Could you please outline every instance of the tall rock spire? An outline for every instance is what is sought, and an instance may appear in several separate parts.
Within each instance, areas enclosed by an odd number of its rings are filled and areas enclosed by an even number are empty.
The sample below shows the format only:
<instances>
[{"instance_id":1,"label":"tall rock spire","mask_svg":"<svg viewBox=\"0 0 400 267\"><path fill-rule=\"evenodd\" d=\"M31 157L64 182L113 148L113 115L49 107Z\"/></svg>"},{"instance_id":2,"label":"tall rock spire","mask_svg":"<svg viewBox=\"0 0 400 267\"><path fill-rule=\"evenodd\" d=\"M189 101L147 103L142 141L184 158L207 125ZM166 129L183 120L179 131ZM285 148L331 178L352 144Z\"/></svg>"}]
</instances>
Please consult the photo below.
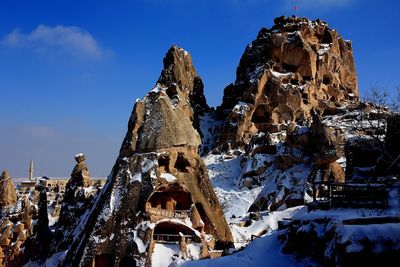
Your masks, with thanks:
<instances>
[{"instance_id":1,"label":"tall rock spire","mask_svg":"<svg viewBox=\"0 0 400 267\"><path fill-rule=\"evenodd\" d=\"M12 206L17 202L17 198L16 189L11 177L8 171L6 170L5 170L0 177L0 208L4 208Z\"/></svg>"},{"instance_id":2,"label":"tall rock spire","mask_svg":"<svg viewBox=\"0 0 400 267\"><path fill-rule=\"evenodd\" d=\"M108 266L126 266L131 263L140 266L150 266L152 259L151 255L157 251L158 242L166 238L179 244L181 251L177 253L183 257L188 256L186 242L197 243L201 257L209 257L209 251L226 248L231 245L232 236L220 205L209 180L206 167L198 153L198 148L201 143L200 136L194 127L195 114L209 108L202 100L202 91L196 82L197 76L188 53L174 45L168 52L164 60L164 68L156 85L143 99L136 101L129 121L127 133L120 150L120 154L104 187L91 210L82 216L71 238L73 242L64 261L65 266L104 264Z\"/></svg>"}]
</instances>

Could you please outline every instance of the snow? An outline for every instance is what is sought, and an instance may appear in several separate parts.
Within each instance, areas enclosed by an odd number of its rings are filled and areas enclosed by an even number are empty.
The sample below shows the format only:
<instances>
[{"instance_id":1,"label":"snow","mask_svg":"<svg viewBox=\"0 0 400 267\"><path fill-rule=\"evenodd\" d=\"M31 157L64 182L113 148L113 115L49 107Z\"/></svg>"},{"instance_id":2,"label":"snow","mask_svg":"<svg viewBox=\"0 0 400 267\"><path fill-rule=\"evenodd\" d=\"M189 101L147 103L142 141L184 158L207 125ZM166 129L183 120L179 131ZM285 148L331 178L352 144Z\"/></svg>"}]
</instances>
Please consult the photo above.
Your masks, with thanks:
<instances>
[{"instance_id":1,"label":"snow","mask_svg":"<svg viewBox=\"0 0 400 267\"><path fill-rule=\"evenodd\" d=\"M250 189L241 189L237 186L236 182L240 176L242 171L240 164L241 157L237 157L232 159L224 159L222 155L215 155L209 154L203 158L206 165L207 165L209 177L214 188L214 190L221 204L225 206L224 213L228 220L233 214L237 217L246 215L248 209L260 191L262 187L257 187Z\"/></svg>"},{"instance_id":2,"label":"snow","mask_svg":"<svg viewBox=\"0 0 400 267\"><path fill-rule=\"evenodd\" d=\"M251 83L255 83L257 81L264 70L264 65L258 65L260 66L256 66L256 67L253 72L252 72L248 74L250 82Z\"/></svg>"},{"instance_id":3,"label":"snow","mask_svg":"<svg viewBox=\"0 0 400 267\"><path fill-rule=\"evenodd\" d=\"M74 156L75 158L80 157L85 155L83 153L79 153Z\"/></svg>"},{"instance_id":4,"label":"snow","mask_svg":"<svg viewBox=\"0 0 400 267\"><path fill-rule=\"evenodd\" d=\"M155 243L153 255L152 253L152 267L165 267L170 265L174 260L175 259L173 259L175 255L178 256L180 252L178 244L165 244Z\"/></svg>"},{"instance_id":5,"label":"snow","mask_svg":"<svg viewBox=\"0 0 400 267\"><path fill-rule=\"evenodd\" d=\"M142 176L141 173L135 173L137 174L132 175L134 176L130 175L130 183L132 183L136 181L142 182L141 181Z\"/></svg>"},{"instance_id":6,"label":"snow","mask_svg":"<svg viewBox=\"0 0 400 267\"><path fill-rule=\"evenodd\" d=\"M157 84L150 92L154 93L158 93L162 91L162 90Z\"/></svg>"},{"instance_id":7,"label":"snow","mask_svg":"<svg viewBox=\"0 0 400 267\"><path fill-rule=\"evenodd\" d=\"M54 225L56 222L57 224L57 222L59 218L59 216L57 216L53 217L50 213L48 213L49 225L50 227Z\"/></svg>"},{"instance_id":8,"label":"snow","mask_svg":"<svg viewBox=\"0 0 400 267\"><path fill-rule=\"evenodd\" d=\"M24 265L24 267L51 267L60 266L66 254L66 252L60 252L53 255L44 262L29 262Z\"/></svg>"},{"instance_id":9,"label":"snow","mask_svg":"<svg viewBox=\"0 0 400 267\"><path fill-rule=\"evenodd\" d=\"M285 219L289 219L296 215L304 214L307 210L305 206L299 206L290 208L283 211L267 212L262 212L259 214L263 217L256 221L253 220L251 225L247 227L243 227L239 226L239 223L244 221L246 218L231 219L231 223L230 225L232 233L234 237L235 247L239 248L249 243L252 235L258 236L261 232L265 231L268 233L270 233L278 228L278 221Z\"/></svg>"},{"instance_id":10,"label":"snow","mask_svg":"<svg viewBox=\"0 0 400 267\"><path fill-rule=\"evenodd\" d=\"M283 73L276 71L275 71L271 69L270 68L270 72L273 76L278 77L288 77L292 74L288 72L289 73Z\"/></svg>"},{"instance_id":11,"label":"snow","mask_svg":"<svg viewBox=\"0 0 400 267\"><path fill-rule=\"evenodd\" d=\"M234 112L240 115L244 115L245 113L246 112L250 110L250 104L243 102L239 101L234 107L232 110Z\"/></svg>"},{"instance_id":12,"label":"snow","mask_svg":"<svg viewBox=\"0 0 400 267\"><path fill-rule=\"evenodd\" d=\"M150 160L148 159L142 162L142 173L146 173L147 172L152 168L155 166L159 165L158 164L157 160Z\"/></svg>"},{"instance_id":13,"label":"snow","mask_svg":"<svg viewBox=\"0 0 400 267\"><path fill-rule=\"evenodd\" d=\"M188 255L194 260L200 259L201 247L201 243L189 243L191 244L187 244Z\"/></svg>"},{"instance_id":14,"label":"snow","mask_svg":"<svg viewBox=\"0 0 400 267\"><path fill-rule=\"evenodd\" d=\"M261 238L254 241L247 247L243 250L237 253L227 256L215 259L186 262L185 262L180 266L195 267L224 266L234 267L235 266L266 266L276 267L299 266L299 262L292 256L283 254L280 250L281 246L277 238L277 234L274 233Z\"/></svg>"},{"instance_id":15,"label":"snow","mask_svg":"<svg viewBox=\"0 0 400 267\"><path fill-rule=\"evenodd\" d=\"M320 59L326 54L329 52L330 48L330 44L320 44L320 48L317 52L319 56Z\"/></svg>"},{"instance_id":16,"label":"snow","mask_svg":"<svg viewBox=\"0 0 400 267\"><path fill-rule=\"evenodd\" d=\"M336 228L338 229L339 241L340 244L346 244L350 243L352 244L345 249L349 252L355 252L359 251L365 247L365 240L369 240L372 246L371 248L371 252L376 253L382 253L382 251L387 250L381 244L386 244L389 246L393 246L393 250L400 250L400 244L399 242L400 238L400 223L387 223L385 224L354 225L346 225Z\"/></svg>"},{"instance_id":17,"label":"snow","mask_svg":"<svg viewBox=\"0 0 400 267\"><path fill-rule=\"evenodd\" d=\"M210 148L213 145L214 139L213 133L216 128L220 127L223 122L224 121L219 121L214 118L212 114L213 113L206 113L204 116L200 116L199 119L200 129L202 137L202 143L200 149L200 154L203 154L208 152Z\"/></svg>"},{"instance_id":18,"label":"snow","mask_svg":"<svg viewBox=\"0 0 400 267\"><path fill-rule=\"evenodd\" d=\"M177 178L171 174L167 173L162 173L160 176L160 177L165 179L166 181L170 183L176 180Z\"/></svg>"}]
</instances>

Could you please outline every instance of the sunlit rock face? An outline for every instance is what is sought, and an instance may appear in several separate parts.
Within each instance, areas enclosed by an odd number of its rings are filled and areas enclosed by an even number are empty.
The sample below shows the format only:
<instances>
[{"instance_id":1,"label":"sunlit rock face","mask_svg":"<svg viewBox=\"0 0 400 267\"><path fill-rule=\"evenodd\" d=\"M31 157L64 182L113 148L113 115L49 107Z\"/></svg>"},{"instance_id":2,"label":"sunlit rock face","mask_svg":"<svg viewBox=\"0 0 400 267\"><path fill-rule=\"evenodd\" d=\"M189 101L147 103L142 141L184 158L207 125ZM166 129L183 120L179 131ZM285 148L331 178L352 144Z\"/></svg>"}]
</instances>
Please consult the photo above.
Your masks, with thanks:
<instances>
[{"instance_id":1,"label":"sunlit rock face","mask_svg":"<svg viewBox=\"0 0 400 267\"><path fill-rule=\"evenodd\" d=\"M0 177L0 208L5 208L10 207L16 204L17 200L17 198L16 189L11 176L7 170L4 170Z\"/></svg>"},{"instance_id":2,"label":"sunlit rock face","mask_svg":"<svg viewBox=\"0 0 400 267\"><path fill-rule=\"evenodd\" d=\"M198 152L198 148L201 143L200 135L196 129L196 117L208 109L202 90L202 83L195 71L188 52L173 45L164 59L164 68L156 85L144 98L136 101L128 125L128 130L112 172L92 209L83 214L71 236L72 243L64 260L65 266L145 266L151 266L152 256L158 242L172 239L179 244L181 258L207 258L216 249L223 249L229 247L232 241L232 236L220 205L209 180L206 167ZM193 256L187 248L190 242L199 250Z\"/></svg>"},{"instance_id":3,"label":"sunlit rock face","mask_svg":"<svg viewBox=\"0 0 400 267\"><path fill-rule=\"evenodd\" d=\"M236 81L225 88L222 106L218 107L217 114L220 119L225 120L225 124L220 131L217 144L222 145L229 143L234 147L242 147L248 143L252 136L260 132L277 132L284 129L291 123L306 124L311 117L310 110L315 109L319 113L324 115L340 113L342 109L358 102L359 96L352 47L350 41L343 40L341 36L326 23L319 20L311 21L305 18L290 17L290 18L281 17L275 19L275 25L270 29L263 28L255 39L246 49L237 68Z\"/></svg>"}]
</instances>

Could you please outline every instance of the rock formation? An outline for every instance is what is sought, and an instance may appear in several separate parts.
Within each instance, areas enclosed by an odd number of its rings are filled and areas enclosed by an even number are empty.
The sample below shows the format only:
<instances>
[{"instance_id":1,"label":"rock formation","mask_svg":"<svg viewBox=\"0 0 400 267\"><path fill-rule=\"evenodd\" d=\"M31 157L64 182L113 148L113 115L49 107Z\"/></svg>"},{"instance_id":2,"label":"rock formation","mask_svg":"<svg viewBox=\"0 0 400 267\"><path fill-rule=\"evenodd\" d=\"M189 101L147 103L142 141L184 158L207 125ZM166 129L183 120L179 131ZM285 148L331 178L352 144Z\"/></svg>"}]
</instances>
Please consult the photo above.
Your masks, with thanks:
<instances>
[{"instance_id":1,"label":"rock formation","mask_svg":"<svg viewBox=\"0 0 400 267\"><path fill-rule=\"evenodd\" d=\"M69 183L69 187L79 186L83 186L88 187L90 184L90 177L88 167L87 167L84 154L81 153L74 156L75 159L77 163L73 170L71 174L71 177Z\"/></svg>"},{"instance_id":2,"label":"rock formation","mask_svg":"<svg viewBox=\"0 0 400 267\"><path fill-rule=\"evenodd\" d=\"M263 164L264 168L261 167L262 173L257 173L249 175L245 179L246 184L249 185L257 184L253 181L261 177L267 180L264 188L250 207L250 211L269 210L273 210L305 204L305 199L311 196L311 189L309 185L314 182L345 182L345 174L343 169L336 161L341 157L343 153L339 146L342 142L342 137L341 133L324 124L320 115L314 109L311 110L312 120L310 127L294 125L288 125L286 141L279 151L271 149L265 150L270 146L258 145L248 153L248 162L253 162L255 158L263 158L267 151L273 151L273 160ZM318 197L322 194L320 187L316 187ZM278 172L274 171L279 168Z\"/></svg>"},{"instance_id":3,"label":"rock formation","mask_svg":"<svg viewBox=\"0 0 400 267\"><path fill-rule=\"evenodd\" d=\"M400 114L394 114L387 119L387 129L385 139L384 150L384 154L377 167L377 174L384 175L393 175L400 176L400 143L399 139L400 133Z\"/></svg>"},{"instance_id":4,"label":"rock formation","mask_svg":"<svg viewBox=\"0 0 400 267\"><path fill-rule=\"evenodd\" d=\"M151 256L158 242L165 239L174 240L180 244L181 250L185 250L187 241L198 243L203 257L207 257L210 250L227 248L232 243L232 236L221 207L209 181L206 167L198 153L198 148L201 142L200 136L196 130L195 116L208 109L204 99L201 80L195 73L189 53L173 45L164 59L164 69L155 87L142 99L136 101L128 125L128 130L117 160L104 188L96 199L93 208L83 216L74 231L73 242L63 262L64 266L129 266L151 266ZM180 251L181 257L187 257L187 251Z\"/></svg>"},{"instance_id":5,"label":"rock formation","mask_svg":"<svg viewBox=\"0 0 400 267\"><path fill-rule=\"evenodd\" d=\"M92 188L88 188L90 183L89 171L85 161L85 156L81 153L74 156L77 163L72 172L71 177L67 184L61 207L60 213L51 247L51 253L55 253L66 249L71 242L72 234L81 216L91 208L93 204L93 196L97 191Z\"/></svg>"},{"instance_id":6,"label":"rock formation","mask_svg":"<svg viewBox=\"0 0 400 267\"><path fill-rule=\"evenodd\" d=\"M42 261L46 259L48 255L51 241L52 237L52 234L49 228L49 222L47 206L47 195L46 188L42 185L38 183L37 190L39 192L38 209L38 218L36 223L33 229L33 234L26 243L26 248L29 252L29 257L31 261Z\"/></svg>"},{"instance_id":7,"label":"rock formation","mask_svg":"<svg viewBox=\"0 0 400 267\"><path fill-rule=\"evenodd\" d=\"M12 206L17 202L17 196L15 186L9 173L6 169L0 177L0 208L4 208Z\"/></svg>"},{"instance_id":8,"label":"rock formation","mask_svg":"<svg viewBox=\"0 0 400 267\"><path fill-rule=\"evenodd\" d=\"M319 20L313 21L303 18L292 17L288 18L281 17L275 19L275 25L270 29L263 28L259 33L256 39L246 49L237 68L236 81L224 89L223 103L217 110L218 117L226 122L219 133L217 145L225 145L229 143L234 147L243 147L249 143L252 136L260 132L278 132L286 129L293 122L305 126L312 116L311 112L312 108L325 115L342 112L342 108L358 102L358 89L351 43L342 39L335 30L330 29L326 23Z\"/></svg>"}]
</instances>

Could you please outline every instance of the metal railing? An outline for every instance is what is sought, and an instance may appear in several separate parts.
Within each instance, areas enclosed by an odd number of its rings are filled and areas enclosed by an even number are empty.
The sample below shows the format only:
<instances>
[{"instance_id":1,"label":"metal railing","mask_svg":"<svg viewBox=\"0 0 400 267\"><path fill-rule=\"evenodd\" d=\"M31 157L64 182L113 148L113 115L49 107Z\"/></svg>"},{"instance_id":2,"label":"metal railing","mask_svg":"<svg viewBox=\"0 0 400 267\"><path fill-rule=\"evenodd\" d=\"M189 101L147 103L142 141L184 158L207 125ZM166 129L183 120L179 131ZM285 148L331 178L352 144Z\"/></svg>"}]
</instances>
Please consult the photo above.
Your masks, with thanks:
<instances>
[{"instance_id":1,"label":"metal railing","mask_svg":"<svg viewBox=\"0 0 400 267\"><path fill-rule=\"evenodd\" d=\"M329 206L332 207L350 206L351 207L365 207L382 208L386 207L387 203L387 197L386 186L383 184L358 184L344 183L322 182L313 182L313 200L316 201L317 199L316 195L317 189L322 187L326 189L325 196L327 201L329 201Z\"/></svg>"}]
</instances>

